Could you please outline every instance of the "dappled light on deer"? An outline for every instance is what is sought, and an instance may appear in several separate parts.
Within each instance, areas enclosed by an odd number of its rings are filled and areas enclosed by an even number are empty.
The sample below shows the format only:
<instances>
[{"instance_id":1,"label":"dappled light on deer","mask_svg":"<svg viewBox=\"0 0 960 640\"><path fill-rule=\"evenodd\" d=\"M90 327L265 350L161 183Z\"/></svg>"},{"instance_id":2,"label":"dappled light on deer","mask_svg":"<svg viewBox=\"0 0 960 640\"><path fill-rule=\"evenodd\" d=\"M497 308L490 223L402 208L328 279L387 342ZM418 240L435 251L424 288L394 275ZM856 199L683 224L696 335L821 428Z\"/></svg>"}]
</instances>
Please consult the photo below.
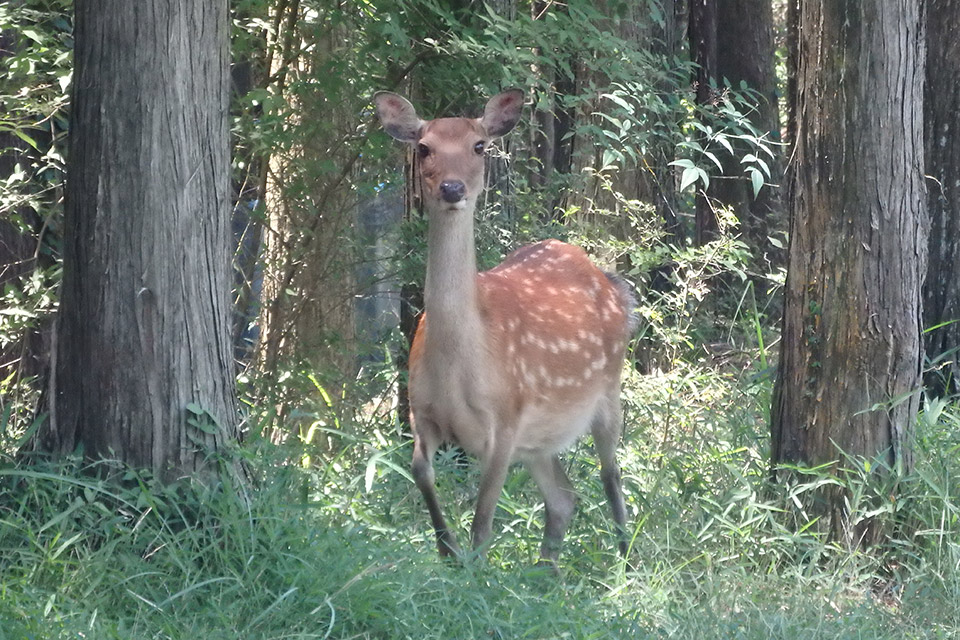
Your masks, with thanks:
<instances>
[{"instance_id":1,"label":"dappled light on deer","mask_svg":"<svg viewBox=\"0 0 960 640\"><path fill-rule=\"evenodd\" d=\"M622 430L620 378L626 345L634 326L632 296L626 282L597 268L582 249L551 239L516 250L494 269L477 273L473 215L484 184L484 155L492 140L509 132L520 119L524 93L511 89L488 100L482 118L446 118L422 121L411 104L399 95L382 91L374 97L379 118L389 135L415 146L424 207L428 217L428 249L424 313L411 348L409 391L414 440L413 475L429 509L440 555L458 554L459 548L444 519L435 488L432 457L443 442L454 442L481 461L481 484L472 529L472 546L482 551L490 535L495 508L512 462L522 462L545 498L546 523L540 557L554 563L574 510L575 494L557 455L587 432L592 433L600 461L603 484L620 535L619 548L624 555L626 514L616 453Z\"/></svg>"}]
</instances>

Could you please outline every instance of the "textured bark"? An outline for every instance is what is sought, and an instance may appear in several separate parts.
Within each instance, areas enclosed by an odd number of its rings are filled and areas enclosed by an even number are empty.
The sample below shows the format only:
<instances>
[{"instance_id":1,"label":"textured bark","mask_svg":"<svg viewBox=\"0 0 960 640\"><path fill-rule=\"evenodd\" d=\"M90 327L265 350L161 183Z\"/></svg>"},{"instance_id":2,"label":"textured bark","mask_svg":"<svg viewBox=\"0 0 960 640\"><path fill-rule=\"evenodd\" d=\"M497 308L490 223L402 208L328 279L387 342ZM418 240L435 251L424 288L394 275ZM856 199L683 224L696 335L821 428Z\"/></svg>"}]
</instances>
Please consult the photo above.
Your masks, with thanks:
<instances>
[{"instance_id":1,"label":"textured bark","mask_svg":"<svg viewBox=\"0 0 960 640\"><path fill-rule=\"evenodd\" d=\"M798 75L800 32L799 31L800 9L800 0L786 0L786 37L787 41L786 90L787 95L786 134L785 143L792 148L797 144L797 105L799 104ZM786 198L790 197L788 192ZM789 180L787 186L789 190Z\"/></svg>"},{"instance_id":2,"label":"textured bark","mask_svg":"<svg viewBox=\"0 0 960 640\"><path fill-rule=\"evenodd\" d=\"M925 144L927 172L934 180L928 181L928 205L930 214L929 263L924 291L924 328L935 328L925 335L926 354L934 368L925 376L929 389L936 394L956 393L959 389L960 366L958 362L960 343L960 182L956 179L960 172L960 67L960 0L930 0L927 5L927 33L928 53L926 69L925 104Z\"/></svg>"},{"instance_id":3,"label":"textured bark","mask_svg":"<svg viewBox=\"0 0 960 640\"><path fill-rule=\"evenodd\" d=\"M717 5L717 76L726 79L735 90L739 90L741 83L760 94L757 110L748 117L758 131L767 133L770 141L779 141L779 114L775 71L772 3L768 0L718 0ZM710 195L732 209L741 223L744 234L753 246L767 253L773 249L767 240L770 215L779 205L777 194L773 187L765 186L755 197L749 180L743 173L739 158L754 151L743 145L735 145L736 157L726 156L722 160L725 166L725 178L711 182ZM764 156L771 170L770 182L778 185L782 179L779 158L773 161Z\"/></svg>"},{"instance_id":4,"label":"textured bark","mask_svg":"<svg viewBox=\"0 0 960 640\"><path fill-rule=\"evenodd\" d=\"M649 170L638 173L636 198L642 202L652 203L664 225L664 241L680 246L684 243L682 226L678 215L679 207L673 168L668 163L675 158L675 149L669 140L663 140L650 150L650 156L647 162ZM669 61L680 54L683 37L682 22L677 2L663 2L663 24L659 25L648 20L649 34L638 35L638 39L646 38L649 50L655 55ZM668 80L664 80L657 88L663 95L669 95L673 90ZM663 123L671 128L676 124L672 122ZM642 5L633 10L642 11Z\"/></svg>"},{"instance_id":5,"label":"textured bark","mask_svg":"<svg viewBox=\"0 0 960 640\"><path fill-rule=\"evenodd\" d=\"M714 0L689 0L689 11L688 34L691 60L696 63L695 94L697 104L704 105L713 103L715 99L713 88L717 75L717 7ZM698 191L696 197L695 228L695 241L697 245L702 245L717 237L719 230L718 215L702 191Z\"/></svg>"},{"instance_id":6,"label":"textured bark","mask_svg":"<svg viewBox=\"0 0 960 640\"><path fill-rule=\"evenodd\" d=\"M576 95L578 90L578 55L567 52L563 70L559 64L539 70L547 88L544 96L535 96L535 107L532 114L536 125L531 143L531 155L535 169L528 178L532 187L541 189L546 188L554 172L565 176L573 171L576 140L574 133L577 116L574 109L564 105L564 97ZM562 190L539 212L543 221L561 220L570 195ZM568 13L567 5L537 0L531 4L531 14L534 19L548 19L550 12ZM562 55L558 51L553 55Z\"/></svg>"},{"instance_id":7,"label":"textured bark","mask_svg":"<svg viewBox=\"0 0 960 640\"><path fill-rule=\"evenodd\" d=\"M323 13L308 20L304 16L309 10L296 1L278 7L275 19L277 30L273 40L278 48L270 74L278 79L271 90L292 107L286 119L291 142L275 149L270 158L266 195L268 222L263 242L264 272L258 360L263 371L270 377L291 369L311 368L323 386L337 388L356 376L354 298L358 290L353 271L358 259L344 239L349 237L357 214L357 195L349 185L360 155L355 139L359 115L369 97L346 88L325 90L316 79L338 73L338 61L352 44L343 24ZM268 388L271 395L285 387Z\"/></svg>"},{"instance_id":8,"label":"textured bark","mask_svg":"<svg viewBox=\"0 0 960 640\"><path fill-rule=\"evenodd\" d=\"M424 306L424 292L422 284L411 282L401 284L400 297L399 327L405 340L404 346L397 355L397 363L400 374L398 385L398 421L403 425L406 432L410 432L409 373L409 362L410 350ZM419 177L416 164L418 156L408 149L405 161L404 220L408 222L424 219ZM408 246L403 248L408 252L414 248Z\"/></svg>"},{"instance_id":9,"label":"textured bark","mask_svg":"<svg viewBox=\"0 0 960 640\"><path fill-rule=\"evenodd\" d=\"M75 6L75 65L65 217L63 284L51 389L50 420L38 438L42 449L67 454L82 446L87 458L109 457L152 469L166 479L210 469L212 452L220 451L237 436L237 409L231 353L230 302L228 104L228 17L226 0L172 0L132 3L125 0L79 0Z\"/></svg>"},{"instance_id":10,"label":"textured bark","mask_svg":"<svg viewBox=\"0 0 960 640\"><path fill-rule=\"evenodd\" d=\"M800 9L797 75L797 142L792 163L791 236L781 356L772 410L772 457L774 464L795 462L813 464L837 460L842 452L871 458L880 454L891 467L911 468L910 436L919 404L921 332L920 290L925 262L926 240L922 145L923 28L919 0L846 0L826 3L805 2Z\"/></svg>"}]
</instances>

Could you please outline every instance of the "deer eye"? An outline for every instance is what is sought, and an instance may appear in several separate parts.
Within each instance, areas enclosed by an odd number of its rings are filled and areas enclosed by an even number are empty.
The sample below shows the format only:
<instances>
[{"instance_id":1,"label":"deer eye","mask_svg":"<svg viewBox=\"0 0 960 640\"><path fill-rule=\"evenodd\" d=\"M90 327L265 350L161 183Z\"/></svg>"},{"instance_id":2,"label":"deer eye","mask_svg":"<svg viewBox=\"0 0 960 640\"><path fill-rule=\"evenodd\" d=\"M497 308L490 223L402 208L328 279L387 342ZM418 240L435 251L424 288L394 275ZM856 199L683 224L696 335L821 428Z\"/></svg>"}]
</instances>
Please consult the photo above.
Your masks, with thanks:
<instances>
[{"instance_id":1,"label":"deer eye","mask_svg":"<svg viewBox=\"0 0 960 640\"><path fill-rule=\"evenodd\" d=\"M422 159L427 157L430 153L430 149L424 143L419 143L417 146L417 152L418 156Z\"/></svg>"},{"instance_id":2,"label":"deer eye","mask_svg":"<svg viewBox=\"0 0 960 640\"><path fill-rule=\"evenodd\" d=\"M479 155L483 154L485 149L485 143L484 141L480 141L475 144L474 149L475 153Z\"/></svg>"}]
</instances>

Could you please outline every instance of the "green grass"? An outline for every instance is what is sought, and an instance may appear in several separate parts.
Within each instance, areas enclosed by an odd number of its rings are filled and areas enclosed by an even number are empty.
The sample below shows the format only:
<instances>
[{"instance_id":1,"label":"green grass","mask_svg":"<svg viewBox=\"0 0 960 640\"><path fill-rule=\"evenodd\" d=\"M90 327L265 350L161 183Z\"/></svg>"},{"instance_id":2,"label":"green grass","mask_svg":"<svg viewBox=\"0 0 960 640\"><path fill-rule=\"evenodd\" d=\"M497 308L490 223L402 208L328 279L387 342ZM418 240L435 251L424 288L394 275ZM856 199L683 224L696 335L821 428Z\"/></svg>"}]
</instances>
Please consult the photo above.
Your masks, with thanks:
<instances>
[{"instance_id":1,"label":"green grass","mask_svg":"<svg viewBox=\"0 0 960 640\"><path fill-rule=\"evenodd\" d=\"M956 407L939 407L935 419L920 420L917 473L901 480L898 500L877 500L883 491L850 476L853 518L881 518L891 536L881 547L865 551L820 535L811 500L825 476L801 472L787 484L772 488L767 477L763 407L768 403L766 386L712 370L677 367L673 372L630 381L623 467L632 524L630 561L618 559L594 458L587 442L566 457L569 473L580 494L579 509L562 553L560 579L535 567L543 510L529 477L520 470L510 476L496 521L497 534L487 558L453 565L437 559L422 504L406 472L409 445L381 414L342 421L312 453L312 468L287 463L265 444L250 447L258 482L246 495L188 484L167 488L138 473L103 464L92 470L73 463L0 461L0 638L206 638L719 638L960 638L960 500L960 434ZM436 464L441 499L463 536L467 530L477 483L476 468L447 451Z\"/></svg>"}]
</instances>

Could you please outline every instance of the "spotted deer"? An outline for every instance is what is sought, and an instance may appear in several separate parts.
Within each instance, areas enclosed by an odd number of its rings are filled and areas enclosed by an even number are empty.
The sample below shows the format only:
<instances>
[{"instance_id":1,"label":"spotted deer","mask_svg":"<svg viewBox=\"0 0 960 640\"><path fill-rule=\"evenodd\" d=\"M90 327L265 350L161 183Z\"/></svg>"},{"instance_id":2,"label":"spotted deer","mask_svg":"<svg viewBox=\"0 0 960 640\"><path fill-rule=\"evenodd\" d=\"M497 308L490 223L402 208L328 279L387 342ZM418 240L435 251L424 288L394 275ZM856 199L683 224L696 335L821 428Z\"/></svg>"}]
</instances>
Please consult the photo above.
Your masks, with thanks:
<instances>
[{"instance_id":1,"label":"spotted deer","mask_svg":"<svg viewBox=\"0 0 960 640\"><path fill-rule=\"evenodd\" d=\"M554 564L575 506L575 493L557 455L590 430L601 465L602 482L620 535L619 551L626 555L624 533L626 514L616 451L621 434L620 376L627 342L634 327L632 294L622 280L597 268L582 249L554 239L517 249L493 270L477 273L473 215L484 184L484 156L492 140L508 133L519 122L524 96L521 90L509 90L488 100L482 118L445 118L423 121L405 98L390 92L377 92L374 101L379 118L388 135L416 146L423 206L429 219L424 314L415 333L409 360L409 396L414 442L412 473L429 511L441 557L461 552L443 516L436 492L433 459L441 443L452 442L479 459L483 469L471 534L473 547L483 552L491 531L495 509L511 463L522 462L543 495L547 515L540 559Z\"/></svg>"}]
</instances>

